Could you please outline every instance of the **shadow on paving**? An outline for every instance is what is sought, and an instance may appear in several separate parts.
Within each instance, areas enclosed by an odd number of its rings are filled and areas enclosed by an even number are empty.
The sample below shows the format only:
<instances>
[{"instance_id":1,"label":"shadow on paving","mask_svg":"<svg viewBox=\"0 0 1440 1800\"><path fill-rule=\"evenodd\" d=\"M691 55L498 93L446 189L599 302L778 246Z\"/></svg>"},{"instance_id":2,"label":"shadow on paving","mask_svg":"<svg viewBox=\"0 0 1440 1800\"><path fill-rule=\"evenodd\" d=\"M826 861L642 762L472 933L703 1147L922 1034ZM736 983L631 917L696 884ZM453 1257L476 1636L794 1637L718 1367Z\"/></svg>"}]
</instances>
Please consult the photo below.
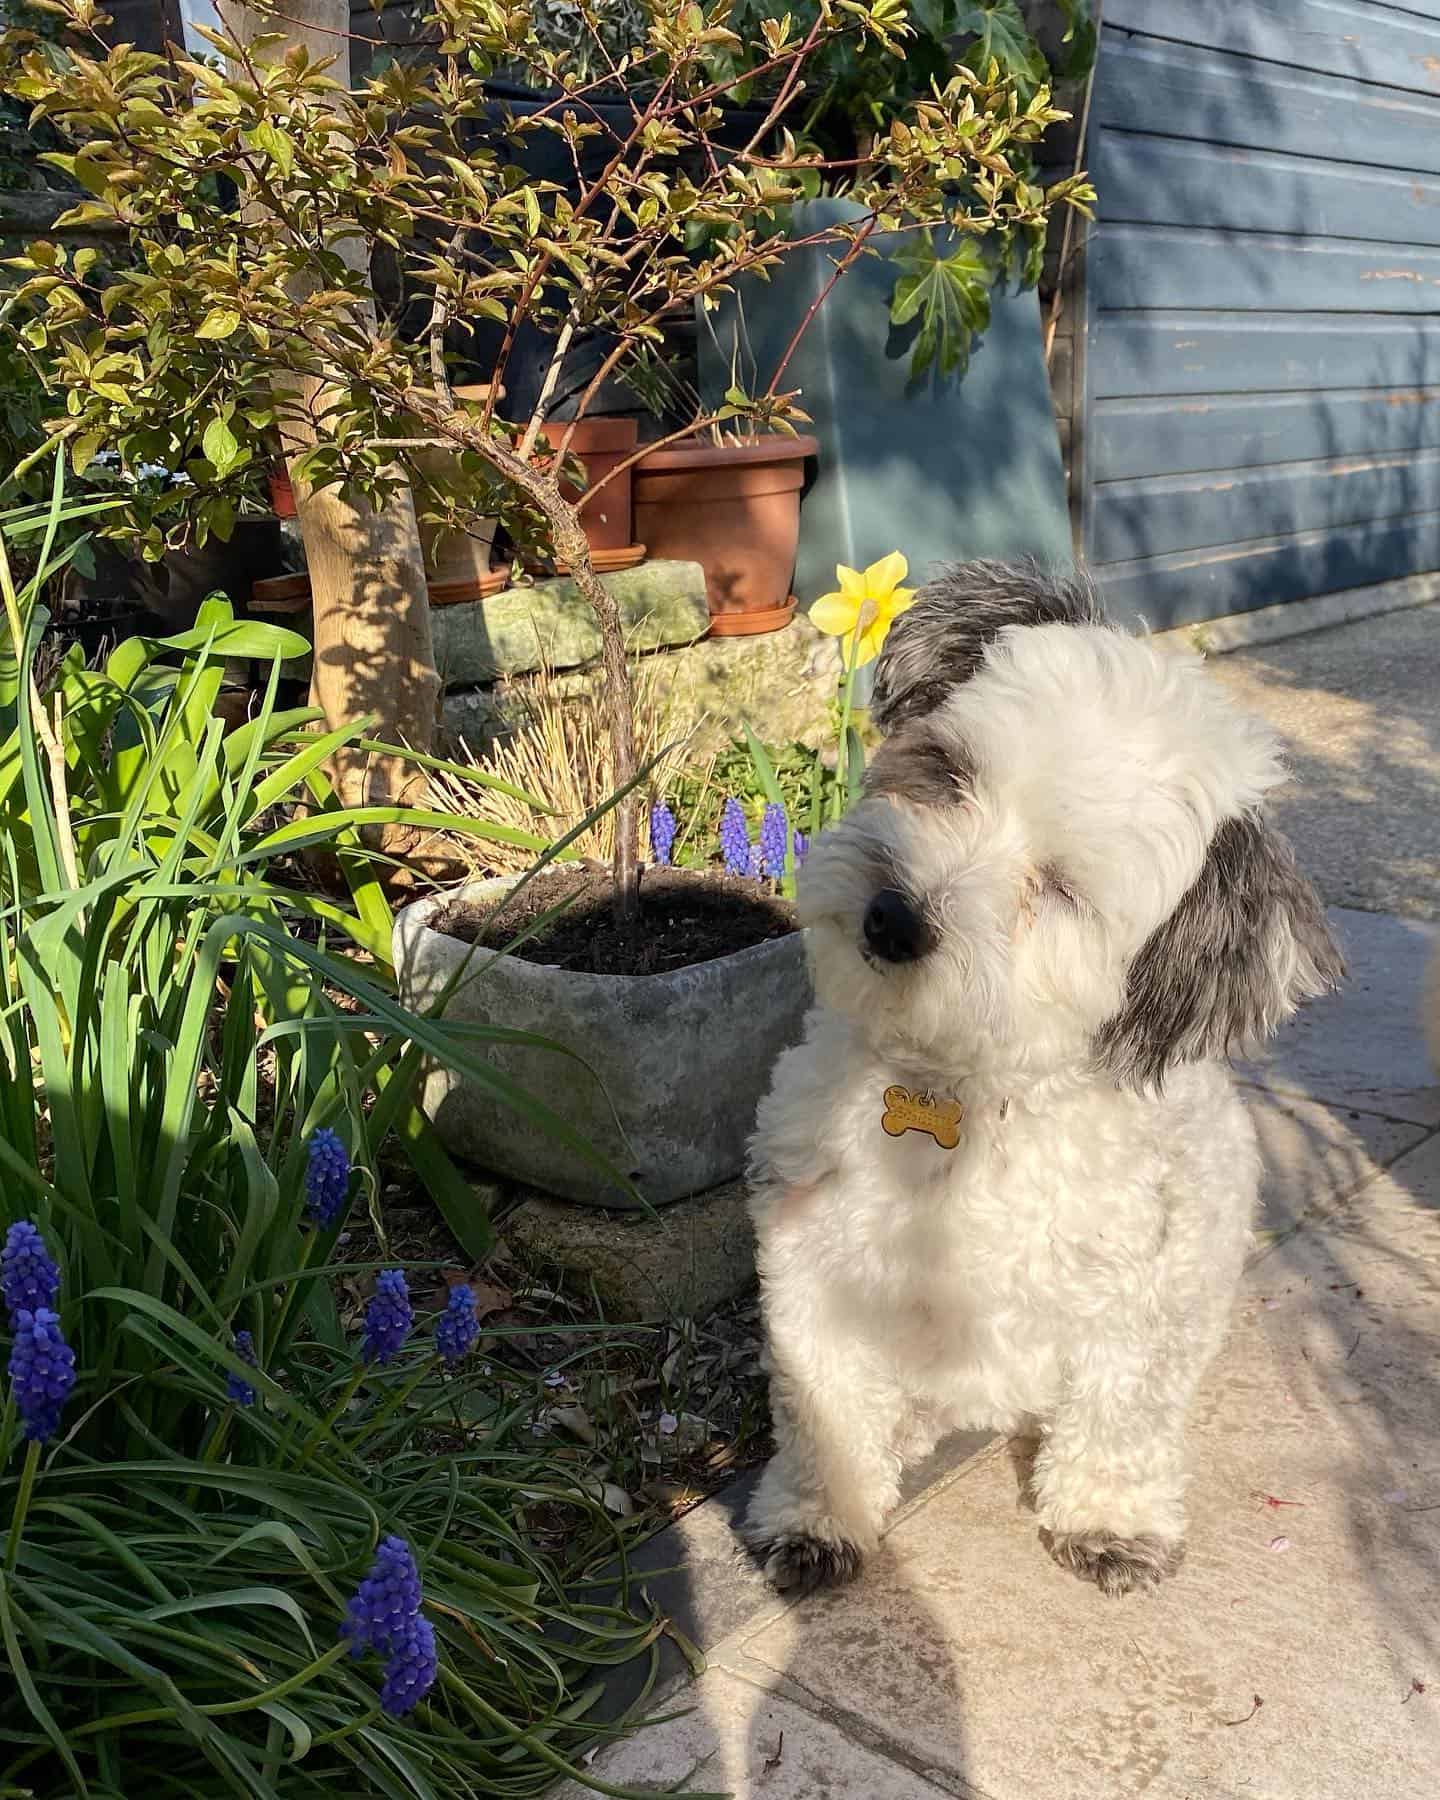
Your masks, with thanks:
<instances>
[{"instance_id":1,"label":"shadow on paving","mask_svg":"<svg viewBox=\"0 0 1440 1800\"><path fill-rule=\"evenodd\" d=\"M1245 709L1263 716L1282 735L1294 780L1272 803L1274 815L1328 903L1440 919L1440 710L1434 702L1440 678L1440 606L1431 605L1332 628L1261 648L1239 651L1213 659L1209 667Z\"/></svg>"},{"instance_id":2,"label":"shadow on paving","mask_svg":"<svg viewBox=\"0 0 1440 1800\"><path fill-rule=\"evenodd\" d=\"M1353 1562L1367 1572L1366 1615L1354 1618L1355 1635L1383 1642L1396 1663L1402 1689L1409 1679L1440 1690L1440 1620L1429 1597L1440 1561L1440 1138L1431 1138L1423 1151L1400 1160L1385 1180L1363 1190L1336 1216L1279 1244L1258 1266L1257 1274L1302 1296L1303 1315L1272 1333L1285 1363L1289 1399L1323 1431Z\"/></svg>"}]
</instances>

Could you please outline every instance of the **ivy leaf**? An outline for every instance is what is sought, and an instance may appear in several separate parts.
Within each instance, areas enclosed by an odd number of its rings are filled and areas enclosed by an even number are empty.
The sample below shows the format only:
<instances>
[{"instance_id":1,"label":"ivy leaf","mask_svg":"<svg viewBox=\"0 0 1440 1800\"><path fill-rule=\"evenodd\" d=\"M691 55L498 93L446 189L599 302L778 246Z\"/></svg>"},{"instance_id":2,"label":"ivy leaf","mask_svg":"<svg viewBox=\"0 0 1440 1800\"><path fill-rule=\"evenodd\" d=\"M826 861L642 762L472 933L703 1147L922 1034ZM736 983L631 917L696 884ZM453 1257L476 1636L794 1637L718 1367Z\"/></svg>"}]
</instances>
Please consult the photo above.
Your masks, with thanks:
<instances>
[{"instance_id":1,"label":"ivy leaf","mask_svg":"<svg viewBox=\"0 0 1440 1800\"><path fill-rule=\"evenodd\" d=\"M927 231L896 254L894 260L901 271L891 301L890 321L899 328L918 320L919 326L911 361L911 380L919 379L933 363L942 376L963 373L968 364L973 334L988 327L990 316L990 290L995 275L977 241L966 238L949 255L940 255Z\"/></svg>"},{"instance_id":2,"label":"ivy leaf","mask_svg":"<svg viewBox=\"0 0 1440 1800\"><path fill-rule=\"evenodd\" d=\"M1024 100L1049 79L1048 64L1032 37L1016 0L972 0L959 6L955 29L958 35L973 35L976 41L965 52L960 61L983 77L992 60L998 63L1001 73L1015 80Z\"/></svg>"},{"instance_id":3,"label":"ivy leaf","mask_svg":"<svg viewBox=\"0 0 1440 1800\"><path fill-rule=\"evenodd\" d=\"M910 9L911 18L922 33L936 40L943 40L956 29L954 22L955 7L954 0L911 0Z\"/></svg>"}]
</instances>

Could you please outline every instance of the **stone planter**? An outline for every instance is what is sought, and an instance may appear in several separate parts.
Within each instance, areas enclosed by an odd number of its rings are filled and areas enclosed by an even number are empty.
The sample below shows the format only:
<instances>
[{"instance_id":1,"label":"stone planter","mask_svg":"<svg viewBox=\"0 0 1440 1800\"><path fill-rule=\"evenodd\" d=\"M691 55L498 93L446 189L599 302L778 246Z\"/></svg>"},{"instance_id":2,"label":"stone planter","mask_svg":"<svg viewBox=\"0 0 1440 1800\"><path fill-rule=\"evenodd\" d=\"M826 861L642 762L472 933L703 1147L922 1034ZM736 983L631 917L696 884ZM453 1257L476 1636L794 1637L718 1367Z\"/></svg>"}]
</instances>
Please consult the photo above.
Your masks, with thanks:
<instances>
[{"instance_id":1,"label":"stone planter","mask_svg":"<svg viewBox=\"0 0 1440 1800\"><path fill-rule=\"evenodd\" d=\"M754 1116L778 1054L799 1040L812 993L802 933L664 975L634 977L575 973L486 952L435 930L432 922L454 895L419 900L399 913L394 926L394 960L405 1004L421 1010L432 1004L458 969L466 967L467 977L446 1005L446 1018L491 1023L552 1038L582 1061L514 1043L483 1046L487 1061L556 1112L632 1181L650 1205L661 1205L710 1188L740 1173ZM636 1202L587 1161L468 1080L438 1067L426 1076L421 1104L447 1146L469 1160L574 1202L631 1209ZM508 882L478 882L465 891L471 899L500 898Z\"/></svg>"}]
</instances>

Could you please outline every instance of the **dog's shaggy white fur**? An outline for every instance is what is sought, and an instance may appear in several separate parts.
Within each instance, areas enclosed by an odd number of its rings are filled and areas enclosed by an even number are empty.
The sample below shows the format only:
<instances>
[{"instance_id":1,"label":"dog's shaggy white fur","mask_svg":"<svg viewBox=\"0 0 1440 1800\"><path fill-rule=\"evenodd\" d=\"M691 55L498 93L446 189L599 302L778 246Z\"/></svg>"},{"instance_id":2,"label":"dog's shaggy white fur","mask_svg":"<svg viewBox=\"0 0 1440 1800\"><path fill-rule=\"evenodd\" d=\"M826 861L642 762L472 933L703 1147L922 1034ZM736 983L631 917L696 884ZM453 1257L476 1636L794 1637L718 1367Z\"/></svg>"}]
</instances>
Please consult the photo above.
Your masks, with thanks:
<instances>
[{"instance_id":1,"label":"dog's shaggy white fur","mask_svg":"<svg viewBox=\"0 0 1440 1800\"><path fill-rule=\"evenodd\" d=\"M859 805L815 844L800 881L800 916L811 932L817 994L803 1043L780 1059L751 1147L752 1210L759 1246L778 1450L752 1499L744 1534L782 1588L848 1579L877 1540L906 1465L956 1426L1038 1437L1031 1496L1053 1555L1114 1593L1174 1567L1185 1536L1183 1422L1198 1380L1220 1344L1249 1233L1260 1173L1254 1136L1221 1059L1339 981L1342 968L1317 899L1260 810L1283 771L1269 731L1236 713L1194 656L1165 653L1104 623L1088 585L994 564L970 564L928 587L893 630L878 669L874 714L884 736ZM958 1146L881 1128L887 1088L962 1102Z\"/></svg>"}]
</instances>

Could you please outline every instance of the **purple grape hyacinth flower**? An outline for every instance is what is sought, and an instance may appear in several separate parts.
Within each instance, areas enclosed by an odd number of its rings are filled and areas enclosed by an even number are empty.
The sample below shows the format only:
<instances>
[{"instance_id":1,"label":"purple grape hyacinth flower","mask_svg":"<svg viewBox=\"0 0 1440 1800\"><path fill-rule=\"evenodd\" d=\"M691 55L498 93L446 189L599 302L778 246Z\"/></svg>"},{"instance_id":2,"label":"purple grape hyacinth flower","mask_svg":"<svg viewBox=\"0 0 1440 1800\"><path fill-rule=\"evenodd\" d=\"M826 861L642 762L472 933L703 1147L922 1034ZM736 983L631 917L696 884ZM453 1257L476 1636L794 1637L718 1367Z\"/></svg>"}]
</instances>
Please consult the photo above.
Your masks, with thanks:
<instances>
[{"instance_id":1,"label":"purple grape hyacinth flower","mask_svg":"<svg viewBox=\"0 0 1440 1800\"><path fill-rule=\"evenodd\" d=\"M413 1311L403 1270L384 1270L377 1279L376 1290L366 1309L363 1334L362 1353L366 1361L384 1365L392 1360L407 1339L413 1324Z\"/></svg>"},{"instance_id":2,"label":"purple grape hyacinth flower","mask_svg":"<svg viewBox=\"0 0 1440 1800\"><path fill-rule=\"evenodd\" d=\"M751 844L749 851L748 863L745 873L752 879L758 881L763 879L764 873L762 853L758 845Z\"/></svg>"},{"instance_id":3,"label":"purple grape hyacinth flower","mask_svg":"<svg viewBox=\"0 0 1440 1800\"><path fill-rule=\"evenodd\" d=\"M11 1319L22 1310L31 1312L52 1306L60 1287L60 1272L37 1226L30 1219L15 1221L8 1229L0 1256L0 1294Z\"/></svg>"},{"instance_id":4,"label":"purple grape hyacinth flower","mask_svg":"<svg viewBox=\"0 0 1440 1800\"><path fill-rule=\"evenodd\" d=\"M678 827L675 815L668 805L662 803L651 808L649 819L649 833L653 865L658 867L670 865Z\"/></svg>"},{"instance_id":5,"label":"purple grape hyacinth flower","mask_svg":"<svg viewBox=\"0 0 1440 1800\"><path fill-rule=\"evenodd\" d=\"M784 878L787 840L787 822L784 806L769 802L764 808L759 834L759 851L764 875L777 882Z\"/></svg>"},{"instance_id":6,"label":"purple grape hyacinth flower","mask_svg":"<svg viewBox=\"0 0 1440 1800\"><path fill-rule=\"evenodd\" d=\"M718 836L726 870L733 876L746 876L750 873L751 849L748 828L743 809L738 799L731 797L726 799L722 808Z\"/></svg>"},{"instance_id":7,"label":"purple grape hyacinth flower","mask_svg":"<svg viewBox=\"0 0 1440 1800\"><path fill-rule=\"evenodd\" d=\"M793 834L792 852L794 868L798 871L803 865L809 853L809 838L797 829Z\"/></svg>"},{"instance_id":8,"label":"purple grape hyacinth flower","mask_svg":"<svg viewBox=\"0 0 1440 1800\"><path fill-rule=\"evenodd\" d=\"M9 1365L13 1394L27 1441L46 1442L57 1431L62 1410L75 1384L75 1355L61 1332L59 1314L43 1306L33 1310L22 1308L13 1315L14 1340Z\"/></svg>"},{"instance_id":9,"label":"purple grape hyacinth flower","mask_svg":"<svg viewBox=\"0 0 1440 1800\"><path fill-rule=\"evenodd\" d=\"M316 1130L309 1139L306 1175L306 1215L321 1230L331 1228L339 1219L347 1204L350 1174L350 1160L342 1140L333 1130L323 1127Z\"/></svg>"},{"instance_id":10,"label":"purple grape hyacinth flower","mask_svg":"<svg viewBox=\"0 0 1440 1800\"><path fill-rule=\"evenodd\" d=\"M227 1395L230 1400L241 1407L252 1407L256 1402L256 1389L233 1371L227 1374ZM239 1330L234 1333L233 1342L235 1352L241 1361L252 1367L258 1366L252 1336L249 1331Z\"/></svg>"},{"instance_id":11,"label":"purple grape hyacinth flower","mask_svg":"<svg viewBox=\"0 0 1440 1800\"><path fill-rule=\"evenodd\" d=\"M468 1284L460 1284L451 1289L446 1308L437 1322L435 1330L436 1347L447 1367L455 1367L472 1349L479 1335L479 1322L476 1316L474 1293Z\"/></svg>"},{"instance_id":12,"label":"purple grape hyacinth flower","mask_svg":"<svg viewBox=\"0 0 1440 1800\"><path fill-rule=\"evenodd\" d=\"M405 1717L431 1691L438 1673L438 1658L433 1624L423 1616L417 1616L410 1621L408 1630L396 1643L386 1664L380 1698L383 1711L394 1717Z\"/></svg>"},{"instance_id":13,"label":"purple grape hyacinth flower","mask_svg":"<svg viewBox=\"0 0 1440 1800\"><path fill-rule=\"evenodd\" d=\"M419 1614L422 1595L420 1576L408 1540L393 1533L382 1540L370 1570L349 1602L341 1635L350 1639L352 1657L357 1658L368 1648L387 1656L402 1643Z\"/></svg>"}]
</instances>

